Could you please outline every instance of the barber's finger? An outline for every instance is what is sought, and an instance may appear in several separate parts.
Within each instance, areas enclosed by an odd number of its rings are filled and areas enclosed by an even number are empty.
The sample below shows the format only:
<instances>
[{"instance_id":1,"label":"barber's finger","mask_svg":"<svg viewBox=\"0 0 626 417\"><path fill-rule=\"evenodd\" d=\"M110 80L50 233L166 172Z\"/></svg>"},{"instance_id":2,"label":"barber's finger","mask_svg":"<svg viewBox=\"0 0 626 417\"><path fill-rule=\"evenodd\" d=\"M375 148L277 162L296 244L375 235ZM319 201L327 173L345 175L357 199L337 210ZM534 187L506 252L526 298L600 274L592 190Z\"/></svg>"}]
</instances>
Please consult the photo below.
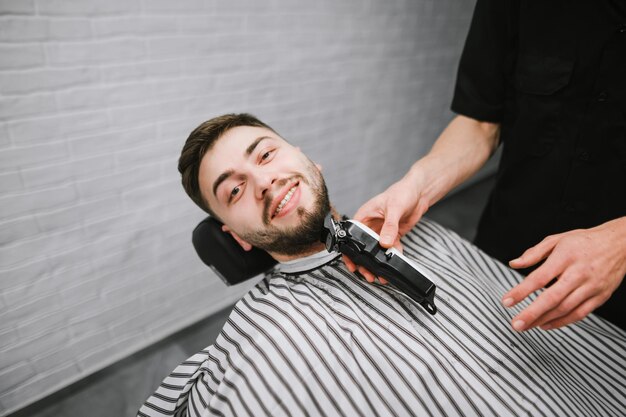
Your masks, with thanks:
<instances>
[{"instance_id":1,"label":"barber's finger","mask_svg":"<svg viewBox=\"0 0 626 417\"><path fill-rule=\"evenodd\" d=\"M516 269L529 267L539 262L549 256L552 250L559 240L557 235L553 235L547 237L536 245L528 249L519 257L509 262L509 266Z\"/></svg>"},{"instance_id":2,"label":"barber's finger","mask_svg":"<svg viewBox=\"0 0 626 417\"><path fill-rule=\"evenodd\" d=\"M542 327L548 323L567 316L581 306L588 300L594 297L595 295L590 289L589 287L579 287L581 288L576 288L568 295L555 307L538 318L530 325L527 327Z\"/></svg>"},{"instance_id":3,"label":"barber's finger","mask_svg":"<svg viewBox=\"0 0 626 417\"><path fill-rule=\"evenodd\" d=\"M342 258L348 270L353 273L357 270L357 267L355 263L349 258L345 255L343 255Z\"/></svg>"},{"instance_id":4,"label":"barber's finger","mask_svg":"<svg viewBox=\"0 0 626 417\"><path fill-rule=\"evenodd\" d=\"M564 270L566 266L566 262L565 259L556 259L548 258L548 260L524 279L521 283L514 287L502 297L502 304L506 307L511 307L518 303L536 290L543 288L554 278L559 276Z\"/></svg>"},{"instance_id":5,"label":"barber's finger","mask_svg":"<svg viewBox=\"0 0 626 417\"><path fill-rule=\"evenodd\" d=\"M379 206L375 203L376 197L371 200L367 202L359 208L352 218L361 222L362 222L369 218L377 217L381 216L375 208ZM374 216L373 213L378 213Z\"/></svg>"},{"instance_id":6,"label":"barber's finger","mask_svg":"<svg viewBox=\"0 0 626 417\"><path fill-rule=\"evenodd\" d=\"M389 248L393 246L397 239L398 235L399 225L399 221L401 214L400 209L393 206L389 206L387 212L385 216L385 220L380 233L380 244L382 247Z\"/></svg>"},{"instance_id":7,"label":"barber's finger","mask_svg":"<svg viewBox=\"0 0 626 417\"><path fill-rule=\"evenodd\" d=\"M369 271L363 267L358 267L358 272L370 283L371 283L375 282L376 278L376 276Z\"/></svg>"},{"instance_id":8,"label":"barber's finger","mask_svg":"<svg viewBox=\"0 0 626 417\"><path fill-rule=\"evenodd\" d=\"M565 273L562 279L558 280L554 285L544 291L527 307L523 310L515 317L511 321L513 329L519 331L523 331L531 328L541 323L541 317L546 314L555 309L578 287L574 282L568 280Z\"/></svg>"},{"instance_id":9,"label":"barber's finger","mask_svg":"<svg viewBox=\"0 0 626 417\"><path fill-rule=\"evenodd\" d=\"M582 304L573 311L567 315L546 323L541 326L541 330L551 330L559 328L581 320L588 316L590 314L605 301L605 297L599 295L588 300Z\"/></svg>"},{"instance_id":10,"label":"barber's finger","mask_svg":"<svg viewBox=\"0 0 626 417\"><path fill-rule=\"evenodd\" d=\"M348 258L344 254L343 259L345 264L348 270L353 273L358 270L361 275L369 282L373 282L376 277L364 268L358 267ZM380 284L384 285L388 284L388 281L382 277L377 277Z\"/></svg>"}]
</instances>

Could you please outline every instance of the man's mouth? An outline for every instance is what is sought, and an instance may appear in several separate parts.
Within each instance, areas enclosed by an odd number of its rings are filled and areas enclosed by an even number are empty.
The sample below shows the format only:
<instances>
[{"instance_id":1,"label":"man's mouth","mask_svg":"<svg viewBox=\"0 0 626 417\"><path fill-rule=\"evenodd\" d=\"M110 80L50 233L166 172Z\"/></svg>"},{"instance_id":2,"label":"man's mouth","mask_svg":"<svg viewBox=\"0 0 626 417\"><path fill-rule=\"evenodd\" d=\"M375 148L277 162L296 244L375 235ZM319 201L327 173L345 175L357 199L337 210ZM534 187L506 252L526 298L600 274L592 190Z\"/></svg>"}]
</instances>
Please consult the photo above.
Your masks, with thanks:
<instances>
[{"instance_id":1,"label":"man's mouth","mask_svg":"<svg viewBox=\"0 0 626 417\"><path fill-rule=\"evenodd\" d=\"M274 216L278 215L287 202L290 200L294 192L295 192L296 186L293 186L281 201L275 211L273 215Z\"/></svg>"},{"instance_id":2,"label":"man's mouth","mask_svg":"<svg viewBox=\"0 0 626 417\"><path fill-rule=\"evenodd\" d=\"M276 201L281 195L278 196L274 203L276 208L271 213L271 219L273 219L280 214L283 209L289 202L293 196L296 191L297 187L299 186L299 182L294 183L289 189L285 190L284 194L280 200L276 204Z\"/></svg>"}]
</instances>

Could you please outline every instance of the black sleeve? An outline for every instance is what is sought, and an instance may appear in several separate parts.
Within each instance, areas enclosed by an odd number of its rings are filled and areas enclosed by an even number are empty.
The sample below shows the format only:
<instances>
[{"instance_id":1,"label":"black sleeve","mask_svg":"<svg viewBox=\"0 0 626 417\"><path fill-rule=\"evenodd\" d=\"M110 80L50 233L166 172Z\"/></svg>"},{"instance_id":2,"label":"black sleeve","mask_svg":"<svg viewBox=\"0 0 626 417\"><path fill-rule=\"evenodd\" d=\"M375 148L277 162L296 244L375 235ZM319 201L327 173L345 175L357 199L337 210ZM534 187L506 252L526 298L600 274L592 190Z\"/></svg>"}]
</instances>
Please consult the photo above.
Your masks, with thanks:
<instances>
[{"instance_id":1,"label":"black sleeve","mask_svg":"<svg viewBox=\"0 0 626 417\"><path fill-rule=\"evenodd\" d=\"M516 0L477 0L471 24L459 65L454 95L451 107L452 111L481 121L500 122L503 116L507 91L507 85L511 77L512 60L516 53L516 17L519 6Z\"/></svg>"}]
</instances>

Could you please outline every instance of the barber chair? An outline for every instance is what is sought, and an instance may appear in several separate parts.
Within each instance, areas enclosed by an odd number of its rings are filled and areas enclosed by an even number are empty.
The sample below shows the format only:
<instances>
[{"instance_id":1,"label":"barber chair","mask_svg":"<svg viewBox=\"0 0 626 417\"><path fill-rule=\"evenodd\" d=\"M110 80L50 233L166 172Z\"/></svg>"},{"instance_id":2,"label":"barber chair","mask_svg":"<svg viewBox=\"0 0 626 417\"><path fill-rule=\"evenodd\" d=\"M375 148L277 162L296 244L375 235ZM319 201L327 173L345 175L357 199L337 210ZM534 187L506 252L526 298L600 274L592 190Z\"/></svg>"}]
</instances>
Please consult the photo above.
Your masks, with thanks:
<instances>
[{"instance_id":1,"label":"barber chair","mask_svg":"<svg viewBox=\"0 0 626 417\"><path fill-rule=\"evenodd\" d=\"M194 230L192 236L192 241L197 254L205 264L213 269L226 285L235 285L268 271L277 263L267 252L254 247L249 251L245 251L230 234L222 231L222 223L209 216L199 223Z\"/></svg>"}]
</instances>

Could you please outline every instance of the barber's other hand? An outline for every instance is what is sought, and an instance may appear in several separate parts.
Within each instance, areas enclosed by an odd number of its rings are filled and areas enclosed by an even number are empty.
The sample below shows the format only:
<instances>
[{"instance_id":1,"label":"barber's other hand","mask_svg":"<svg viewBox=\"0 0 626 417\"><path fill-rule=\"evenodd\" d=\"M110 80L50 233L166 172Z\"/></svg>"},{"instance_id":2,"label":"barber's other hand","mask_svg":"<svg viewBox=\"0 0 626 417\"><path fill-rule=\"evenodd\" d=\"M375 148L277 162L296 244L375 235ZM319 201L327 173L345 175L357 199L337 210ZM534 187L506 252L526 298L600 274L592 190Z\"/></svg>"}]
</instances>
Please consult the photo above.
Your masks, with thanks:
<instances>
[{"instance_id":1,"label":"barber's other hand","mask_svg":"<svg viewBox=\"0 0 626 417\"><path fill-rule=\"evenodd\" d=\"M354 219L366 225L379 234L381 246L386 248L395 247L401 251L400 237L412 229L429 206L427 200L421 197L423 178L418 172L409 174L389 187L386 191L374 197L363 205L355 214ZM358 270L368 282L373 282L376 277L369 271L362 267L358 267L348 258L344 256L344 260L349 270L353 272ZM380 277L381 282L386 283L385 279Z\"/></svg>"},{"instance_id":2,"label":"barber's other hand","mask_svg":"<svg viewBox=\"0 0 626 417\"><path fill-rule=\"evenodd\" d=\"M527 250L521 257L510 262L511 268L524 268L532 266L545 259L544 263L529 275L520 283L503 296L503 304L508 307L515 305L532 293L546 286L553 278L557 278L556 282L544 291L526 308L512 319L512 327L520 332L537 326L545 330L558 328L583 319L595 309L608 300L621 283L626 273L626 217L611 221L590 229L582 229L549 236L535 246Z\"/></svg>"}]
</instances>

